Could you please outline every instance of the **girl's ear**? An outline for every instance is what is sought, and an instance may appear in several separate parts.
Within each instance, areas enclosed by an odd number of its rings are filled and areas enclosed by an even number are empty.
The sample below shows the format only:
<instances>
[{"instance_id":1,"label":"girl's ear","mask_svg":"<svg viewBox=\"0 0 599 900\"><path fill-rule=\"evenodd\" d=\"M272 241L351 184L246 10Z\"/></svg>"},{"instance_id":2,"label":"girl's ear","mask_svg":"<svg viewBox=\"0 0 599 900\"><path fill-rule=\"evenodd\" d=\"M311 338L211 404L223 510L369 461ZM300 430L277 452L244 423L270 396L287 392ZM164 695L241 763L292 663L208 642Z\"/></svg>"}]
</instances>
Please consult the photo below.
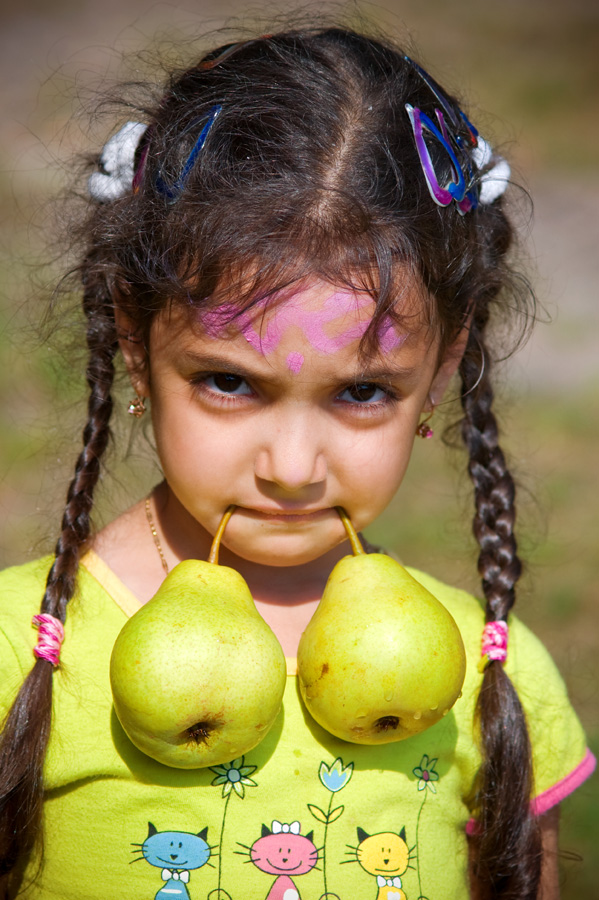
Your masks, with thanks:
<instances>
[{"instance_id":1,"label":"girl's ear","mask_svg":"<svg viewBox=\"0 0 599 900\"><path fill-rule=\"evenodd\" d=\"M462 328L456 339L447 349L431 385L424 409L426 411L432 411L441 401L443 397L451 379L455 373L462 359L467 345L469 334L469 323Z\"/></svg>"},{"instance_id":2,"label":"girl's ear","mask_svg":"<svg viewBox=\"0 0 599 900\"><path fill-rule=\"evenodd\" d=\"M119 344L126 366L133 389L139 397L145 398L149 396L149 374L147 362L147 353L139 327L130 316L115 304L114 310L116 327Z\"/></svg>"}]
</instances>

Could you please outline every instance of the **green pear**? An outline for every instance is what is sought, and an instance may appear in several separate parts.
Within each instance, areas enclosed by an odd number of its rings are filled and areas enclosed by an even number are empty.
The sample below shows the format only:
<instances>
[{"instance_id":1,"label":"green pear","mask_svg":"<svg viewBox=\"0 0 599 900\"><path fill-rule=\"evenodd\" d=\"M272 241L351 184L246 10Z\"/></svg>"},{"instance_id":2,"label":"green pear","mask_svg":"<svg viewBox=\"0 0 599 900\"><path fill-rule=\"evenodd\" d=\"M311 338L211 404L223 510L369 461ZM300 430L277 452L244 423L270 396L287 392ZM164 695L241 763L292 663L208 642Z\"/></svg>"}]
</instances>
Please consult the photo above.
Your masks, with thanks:
<instances>
[{"instance_id":1,"label":"green pear","mask_svg":"<svg viewBox=\"0 0 599 900\"><path fill-rule=\"evenodd\" d=\"M264 738L280 711L286 680L286 662L279 642L257 610L245 580L234 570L209 561L187 560L177 565L164 581L156 595L127 621L116 640L110 662L110 676L115 710L122 727L136 747L160 763L179 768L197 768L228 762L251 750Z\"/></svg>"},{"instance_id":2,"label":"green pear","mask_svg":"<svg viewBox=\"0 0 599 900\"><path fill-rule=\"evenodd\" d=\"M397 562L384 554L365 554L353 529L350 534L356 555L343 557L333 569L318 607L301 638L298 651L298 670L301 694L308 711L321 726L343 740L361 744L378 744L405 739L433 725L448 712L460 695L466 669L465 652L459 629L447 609Z\"/></svg>"}]
</instances>

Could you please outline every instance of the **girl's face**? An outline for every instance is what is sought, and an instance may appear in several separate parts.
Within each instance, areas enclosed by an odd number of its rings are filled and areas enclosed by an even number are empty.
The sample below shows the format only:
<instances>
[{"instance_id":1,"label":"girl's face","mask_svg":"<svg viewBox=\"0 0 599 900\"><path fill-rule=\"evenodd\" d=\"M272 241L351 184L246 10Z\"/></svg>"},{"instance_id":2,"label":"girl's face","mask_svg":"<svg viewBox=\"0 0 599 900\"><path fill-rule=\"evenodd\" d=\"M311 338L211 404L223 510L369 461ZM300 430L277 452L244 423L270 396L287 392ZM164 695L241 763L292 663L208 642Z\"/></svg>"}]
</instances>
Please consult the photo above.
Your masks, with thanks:
<instances>
[{"instance_id":1,"label":"girl's face","mask_svg":"<svg viewBox=\"0 0 599 900\"><path fill-rule=\"evenodd\" d=\"M223 543L238 556L255 563L272 566L299 565L321 557L346 537L334 506L345 507L358 530L370 524L388 504L400 484L407 466L421 412L438 402L461 354L457 344L438 367L438 338L423 326L403 334L387 319L379 335L381 349L373 359L360 360L358 346L375 307L368 294L355 294L315 280L274 305L257 307L232 322L228 308L206 313L190 328L189 313L179 308L159 314L152 325L146 376L131 375L137 392L150 397L155 438L166 482L181 505L205 529L213 535L228 504L239 507L227 527ZM405 292L401 310L417 322L421 302L416 284ZM125 344L123 348L133 373L139 344Z\"/></svg>"}]
</instances>

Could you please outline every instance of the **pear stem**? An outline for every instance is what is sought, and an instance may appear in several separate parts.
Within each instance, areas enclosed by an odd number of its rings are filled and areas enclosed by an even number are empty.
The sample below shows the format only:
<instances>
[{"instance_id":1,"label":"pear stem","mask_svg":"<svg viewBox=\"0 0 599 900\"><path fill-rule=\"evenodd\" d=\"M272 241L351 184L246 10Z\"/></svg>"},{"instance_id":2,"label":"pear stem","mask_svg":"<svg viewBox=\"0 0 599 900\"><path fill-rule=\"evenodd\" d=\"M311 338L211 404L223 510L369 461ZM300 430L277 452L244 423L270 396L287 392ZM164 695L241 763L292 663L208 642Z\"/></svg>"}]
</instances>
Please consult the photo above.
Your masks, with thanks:
<instances>
[{"instance_id":1,"label":"pear stem","mask_svg":"<svg viewBox=\"0 0 599 900\"><path fill-rule=\"evenodd\" d=\"M338 505L335 509L342 521L347 533L352 549L354 556L365 554L365 552L358 535L350 519L345 510Z\"/></svg>"},{"instance_id":2,"label":"pear stem","mask_svg":"<svg viewBox=\"0 0 599 900\"><path fill-rule=\"evenodd\" d=\"M221 540L223 536L226 527L232 514L237 507L234 505L230 505L226 510L215 534L213 540L207 561L218 566L218 559Z\"/></svg>"}]
</instances>

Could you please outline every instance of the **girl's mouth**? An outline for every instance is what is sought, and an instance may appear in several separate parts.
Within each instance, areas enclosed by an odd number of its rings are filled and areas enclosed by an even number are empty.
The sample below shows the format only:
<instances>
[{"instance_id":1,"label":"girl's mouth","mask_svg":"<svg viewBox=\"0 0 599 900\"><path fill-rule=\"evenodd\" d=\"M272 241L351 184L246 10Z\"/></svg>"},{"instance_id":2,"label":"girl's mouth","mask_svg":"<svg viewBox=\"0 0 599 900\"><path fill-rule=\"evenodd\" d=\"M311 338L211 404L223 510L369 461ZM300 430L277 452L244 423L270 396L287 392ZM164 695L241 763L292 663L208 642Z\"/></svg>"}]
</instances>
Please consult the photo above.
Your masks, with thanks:
<instances>
[{"instance_id":1,"label":"girl's mouth","mask_svg":"<svg viewBox=\"0 0 599 900\"><path fill-rule=\"evenodd\" d=\"M311 522L323 518L331 512L331 507L309 510L298 510L264 509L242 507L241 510L256 518L263 521L274 522L278 522L286 524L297 524Z\"/></svg>"}]
</instances>

